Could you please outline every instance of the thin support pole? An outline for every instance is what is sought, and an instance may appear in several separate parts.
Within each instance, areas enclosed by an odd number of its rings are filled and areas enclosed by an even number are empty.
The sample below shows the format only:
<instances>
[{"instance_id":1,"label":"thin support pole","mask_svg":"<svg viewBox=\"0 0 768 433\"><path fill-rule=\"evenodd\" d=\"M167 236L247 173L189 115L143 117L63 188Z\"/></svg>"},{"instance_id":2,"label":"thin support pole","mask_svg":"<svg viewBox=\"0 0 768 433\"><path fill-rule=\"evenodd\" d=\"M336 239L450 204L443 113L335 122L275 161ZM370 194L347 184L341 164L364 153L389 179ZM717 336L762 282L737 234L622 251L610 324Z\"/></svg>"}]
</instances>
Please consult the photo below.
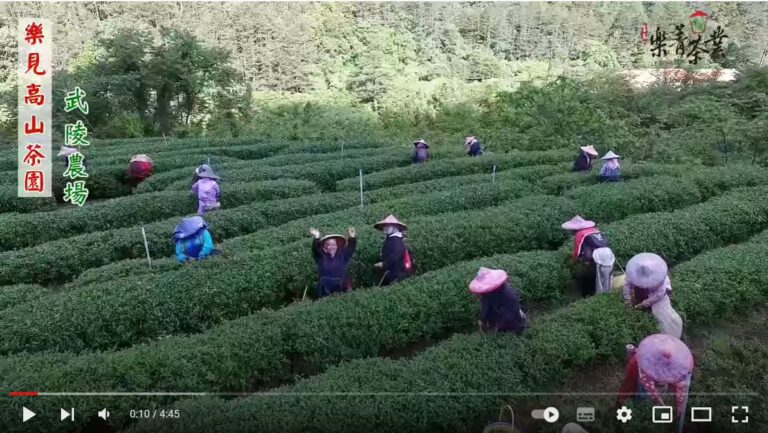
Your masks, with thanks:
<instances>
[{"instance_id":1,"label":"thin support pole","mask_svg":"<svg viewBox=\"0 0 768 433\"><path fill-rule=\"evenodd\" d=\"M363 208L364 206L363 186L363 172L361 168L359 171L359 176L360 196L360 207Z\"/></svg>"},{"instance_id":2,"label":"thin support pole","mask_svg":"<svg viewBox=\"0 0 768 433\"><path fill-rule=\"evenodd\" d=\"M492 182L495 183L496 173L497 166L495 164L493 167Z\"/></svg>"},{"instance_id":3,"label":"thin support pole","mask_svg":"<svg viewBox=\"0 0 768 433\"><path fill-rule=\"evenodd\" d=\"M344 142L342 139L341 144L341 155L343 159L344 153Z\"/></svg>"},{"instance_id":4,"label":"thin support pole","mask_svg":"<svg viewBox=\"0 0 768 433\"><path fill-rule=\"evenodd\" d=\"M149 250L148 243L144 226L142 224L141 229L142 235L146 253L148 262L150 268L152 267L151 258Z\"/></svg>"}]
</instances>

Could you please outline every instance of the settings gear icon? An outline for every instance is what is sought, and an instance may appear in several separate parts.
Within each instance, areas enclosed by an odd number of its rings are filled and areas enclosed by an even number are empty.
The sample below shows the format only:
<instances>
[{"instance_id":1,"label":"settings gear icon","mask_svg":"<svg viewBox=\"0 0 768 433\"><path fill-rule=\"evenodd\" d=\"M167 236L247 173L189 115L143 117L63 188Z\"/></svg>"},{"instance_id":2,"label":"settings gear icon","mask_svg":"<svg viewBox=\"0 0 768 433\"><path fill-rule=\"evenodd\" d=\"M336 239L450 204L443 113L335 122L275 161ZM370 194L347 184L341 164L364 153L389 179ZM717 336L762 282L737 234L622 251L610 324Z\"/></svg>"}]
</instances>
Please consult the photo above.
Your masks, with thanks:
<instances>
[{"instance_id":1,"label":"settings gear icon","mask_svg":"<svg viewBox=\"0 0 768 433\"><path fill-rule=\"evenodd\" d=\"M621 421L622 423L626 423L632 419L632 410L626 407L627 406L623 406L615 412L617 412L617 420Z\"/></svg>"}]
</instances>

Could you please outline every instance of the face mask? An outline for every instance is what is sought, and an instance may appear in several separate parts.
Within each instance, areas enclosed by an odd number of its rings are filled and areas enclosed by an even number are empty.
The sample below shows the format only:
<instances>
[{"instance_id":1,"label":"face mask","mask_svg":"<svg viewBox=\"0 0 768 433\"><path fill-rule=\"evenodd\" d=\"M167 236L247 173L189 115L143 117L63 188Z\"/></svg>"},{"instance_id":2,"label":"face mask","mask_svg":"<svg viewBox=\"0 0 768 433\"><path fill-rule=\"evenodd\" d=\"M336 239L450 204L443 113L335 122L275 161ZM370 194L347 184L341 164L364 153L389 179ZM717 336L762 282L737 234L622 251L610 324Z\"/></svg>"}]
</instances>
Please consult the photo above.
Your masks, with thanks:
<instances>
[{"instance_id":1,"label":"face mask","mask_svg":"<svg viewBox=\"0 0 768 433\"><path fill-rule=\"evenodd\" d=\"M397 229L393 226L385 226L383 230L384 234L388 236L397 232Z\"/></svg>"}]
</instances>

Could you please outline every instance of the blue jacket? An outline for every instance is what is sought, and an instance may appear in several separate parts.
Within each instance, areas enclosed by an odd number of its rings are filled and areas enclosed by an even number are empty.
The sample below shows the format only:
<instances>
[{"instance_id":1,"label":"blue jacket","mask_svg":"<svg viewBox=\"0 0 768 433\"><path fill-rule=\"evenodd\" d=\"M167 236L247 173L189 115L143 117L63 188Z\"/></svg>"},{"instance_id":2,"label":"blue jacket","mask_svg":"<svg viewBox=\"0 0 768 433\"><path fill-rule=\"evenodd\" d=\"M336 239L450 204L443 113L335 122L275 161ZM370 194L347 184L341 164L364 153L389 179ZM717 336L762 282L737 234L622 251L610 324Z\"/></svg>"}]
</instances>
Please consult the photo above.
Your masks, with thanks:
<instances>
[{"instance_id":1,"label":"blue jacket","mask_svg":"<svg viewBox=\"0 0 768 433\"><path fill-rule=\"evenodd\" d=\"M619 180L621 173L621 167L613 168L609 168L605 163L601 168L599 176L602 180L606 180L615 181Z\"/></svg>"},{"instance_id":2,"label":"blue jacket","mask_svg":"<svg viewBox=\"0 0 768 433\"><path fill-rule=\"evenodd\" d=\"M212 237L210 233L207 229L202 229L195 235L188 238L175 241L175 251L176 257L179 262L184 263L188 257L197 260L201 260L211 255L214 249L214 245Z\"/></svg>"}]
</instances>

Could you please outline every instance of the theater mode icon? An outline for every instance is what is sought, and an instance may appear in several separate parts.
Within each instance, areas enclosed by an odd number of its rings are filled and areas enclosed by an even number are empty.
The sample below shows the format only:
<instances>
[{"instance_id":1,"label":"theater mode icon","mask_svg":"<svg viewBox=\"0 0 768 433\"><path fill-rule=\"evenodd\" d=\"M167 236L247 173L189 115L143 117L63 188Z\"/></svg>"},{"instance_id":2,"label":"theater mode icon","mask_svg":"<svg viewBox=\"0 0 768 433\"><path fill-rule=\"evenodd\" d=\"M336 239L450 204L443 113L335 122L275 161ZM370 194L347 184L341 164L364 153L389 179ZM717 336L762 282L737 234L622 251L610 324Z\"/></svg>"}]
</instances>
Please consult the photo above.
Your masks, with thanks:
<instances>
[{"instance_id":1,"label":"theater mode icon","mask_svg":"<svg viewBox=\"0 0 768 433\"><path fill-rule=\"evenodd\" d=\"M712 422L712 407L691 407L691 422Z\"/></svg>"}]
</instances>

